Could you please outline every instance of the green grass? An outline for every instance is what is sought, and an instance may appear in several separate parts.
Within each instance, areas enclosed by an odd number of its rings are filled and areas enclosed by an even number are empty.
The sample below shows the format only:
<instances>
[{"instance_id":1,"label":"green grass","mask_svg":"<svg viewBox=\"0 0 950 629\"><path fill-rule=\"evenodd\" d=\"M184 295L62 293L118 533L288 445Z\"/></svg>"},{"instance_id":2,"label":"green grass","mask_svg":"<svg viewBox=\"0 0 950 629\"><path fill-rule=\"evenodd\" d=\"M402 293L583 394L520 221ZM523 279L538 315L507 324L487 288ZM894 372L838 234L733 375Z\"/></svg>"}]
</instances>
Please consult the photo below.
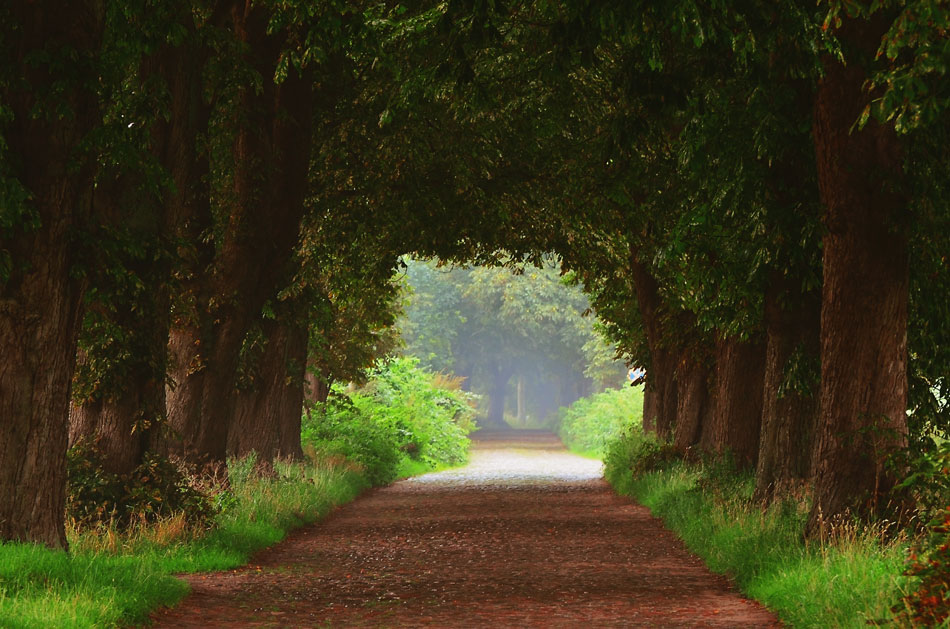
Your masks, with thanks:
<instances>
[{"instance_id":1,"label":"green grass","mask_svg":"<svg viewBox=\"0 0 950 629\"><path fill-rule=\"evenodd\" d=\"M713 571L730 575L745 594L764 603L791 627L865 627L878 621L888 624L891 606L897 602L906 583L902 575L906 545L904 540L883 541L874 527L840 526L826 543L805 543L802 533L808 508L804 500L791 500L764 511L750 501L754 481L751 476L737 476L711 466L690 465L678 461L634 478L628 466L620 466L608 456L607 477L618 492L638 499L682 538L688 547L702 557Z\"/></svg>"},{"instance_id":2,"label":"green grass","mask_svg":"<svg viewBox=\"0 0 950 629\"><path fill-rule=\"evenodd\" d=\"M176 573L230 569L245 564L252 553L282 540L288 531L321 518L334 507L353 499L368 485L358 468L342 460L332 461L321 460L307 465L277 465L277 476L261 477L252 473L253 461L242 461L231 465L233 501L217 518L215 528L196 532L183 518L171 518L121 534L109 528L70 534L71 552L53 551L34 545L10 543L0 545L0 626L13 628L52 627L106 627L144 621L150 611L162 605L172 605L187 593L187 584L171 576Z\"/></svg>"}]
</instances>

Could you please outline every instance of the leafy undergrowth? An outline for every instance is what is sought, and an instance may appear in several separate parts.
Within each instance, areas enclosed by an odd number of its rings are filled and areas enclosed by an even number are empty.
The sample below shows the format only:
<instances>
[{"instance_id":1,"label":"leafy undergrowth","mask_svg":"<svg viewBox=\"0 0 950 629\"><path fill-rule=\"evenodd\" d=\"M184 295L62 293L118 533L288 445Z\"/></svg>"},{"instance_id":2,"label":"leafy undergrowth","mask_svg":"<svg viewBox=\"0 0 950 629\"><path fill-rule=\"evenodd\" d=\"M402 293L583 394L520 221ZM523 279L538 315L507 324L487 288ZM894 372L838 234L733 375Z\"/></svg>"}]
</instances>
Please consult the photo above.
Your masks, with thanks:
<instances>
[{"instance_id":1,"label":"leafy undergrowth","mask_svg":"<svg viewBox=\"0 0 950 629\"><path fill-rule=\"evenodd\" d=\"M383 362L371 372L368 383L355 391L335 386L327 403L309 411L303 418L302 442L320 451L345 457L362 465L373 485L382 485L400 478L467 462L470 442L467 435L475 428L475 396L461 389L462 379L433 373L419 367L416 358L397 358Z\"/></svg>"},{"instance_id":2,"label":"leafy undergrowth","mask_svg":"<svg viewBox=\"0 0 950 629\"><path fill-rule=\"evenodd\" d=\"M606 444L616 438L634 422L638 422L642 419L643 386L633 387L625 386L618 389L611 389L578 400L568 407L559 408L556 420L556 431L570 451L585 456L598 459L603 457Z\"/></svg>"},{"instance_id":3,"label":"leafy undergrowth","mask_svg":"<svg viewBox=\"0 0 950 629\"><path fill-rule=\"evenodd\" d=\"M755 483L750 475L736 474L723 465L682 462L667 455L663 445L635 430L612 443L606 455L606 478L619 493L633 497L649 508L715 571L730 575L744 593L769 607L790 627L865 627L876 624L891 626L894 620L891 610L908 584L903 574L907 543L903 540L882 541L882 535L874 527L838 526L831 538L821 543L804 541L803 530L807 512L807 500L789 499L764 511L750 500Z\"/></svg>"}]
</instances>

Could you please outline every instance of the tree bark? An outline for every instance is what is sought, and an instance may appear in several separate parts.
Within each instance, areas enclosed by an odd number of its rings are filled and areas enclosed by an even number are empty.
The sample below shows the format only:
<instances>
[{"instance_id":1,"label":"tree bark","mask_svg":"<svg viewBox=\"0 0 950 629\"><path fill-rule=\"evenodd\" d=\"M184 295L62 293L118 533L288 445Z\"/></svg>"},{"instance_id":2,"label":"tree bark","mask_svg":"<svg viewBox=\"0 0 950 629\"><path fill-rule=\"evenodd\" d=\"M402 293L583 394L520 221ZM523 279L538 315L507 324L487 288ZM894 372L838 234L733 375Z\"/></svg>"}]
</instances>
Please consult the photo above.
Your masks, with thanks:
<instances>
[{"instance_id":1,"label":"tree bark","mask_svg":"<svg viewBox=\"0 0 950 629\"><path fill-rule=\"evenodd\" d=\"M69 447L82 440L94 442L102 458L103 470L120 475L129 474L142 463L145 454L151 446L156 429L163 423L165 414L165 399L164 376L167 323L163 328L161 321L168 321L164 316L156 315L157 321L136 321L141 327L132 328L132 334L142 337L151 349L136 357L132 366L124 375L124 380L117 391L104 394L93 399L71 405L69 415ZM136 350L142 350L143 343L133 343ZM158 323L153 326L141 325L144 323Z\"/></svg>"},{"instance_id":2,"label":"tree bark","mask_svg":"<svg viewBox=\"0 0 950 629\"><path fill-rule=\"evenodd\" d=\"M649 386L644 386L643 403L643 418L642 423L644 432L655 432L656 428L657 400L656 392Z\"/></svg>"},{"instance_id":3,"label":"tree bark","mask_svg":"<svg viewBox=\"0 0 950 629\"><path fill-rule=\"evenodd\" d=\"M9 163L5 165L30 196L24 203L37 222L31 225L16 216L16 208L2 208L16 222L0 231L0 250L9 253L12 263L8 277L0 282L0 462L0 539L36 542L57 548L66 548L64 524L69 393L75 358L79 311L85 283L72 272L75 253L74 229L90 216L94 162L81 152L80 144L99 121L95 65L104 26L104 3L96 1L77 2L66 8L53 1L15 1L7 10L17 29L4 25L5 62L14 78L4 86L0 98L12 114L3 131ZM49 108L55 91L56 107L68 109L68 116L34 115L35 107ZM68 65L59 58L44 62L46 52L55 55L63 48L73 50L75 56Z\"/></svg>"},{"instance_id":4,"label":"tree bark","mask_svg":"<svg viewBox=\"0 0 950 629\"><path fill-rule=\"evenodd\" d=\"M765 297L765 318L767 342L762 423L754 500L766 504L810 480L812 476L813 439L818 410L818 380L816 372L814 386L809 382L808 363L818 364L820 324L820 296L816 293L803 294L786 278L774 277ZM806 381L795 383L799 388L785 387L789 365L792 359L805 362L804 373L794 374Z\"/></svg>"},{"instance_id":5,"label":"tree bark","mask_svg":"<svg viewBox=\"0 0 950 629\"><path fill-rule=\"evenodd\" d=\"M704 423L711 407L708 393L710 374L710 367L700 352L684 353L676 370L677 390L677 410L673 444L677 452L685 455L699 443Z\"/></svg>"},{"instance_id":6,"label":"tree bark","mask_svg":"<svg viewBox=\"0 0 950 629\"><path fill-rule=\"evenodd\" d=\"M817 442L815 500L806 530L811 535L821 534L825 523L851 511L862 514L884 507L887 494L896 482L895 473L884 466L888 456L906 448L908 280L907 202L904 196L901 146L893 127L870 121L862 130L851 129L870 97L862 87L867 76L858 57L844 65L829 57L816 96L814 135L821 200L825 207L823 249L823 280L821 322L821 384ZM890 23L879 11L872 20L846 19L838 33L847 53L853 52L870 61Z\"/></svg>"},{"instance_id":7,"label":"tree bark","mask_svg":"<svg viewBox=\"0 0 950 629\"><path fill-rule=\"evenodd\" d=\"M762 410L765 357L764 343L751 341L742 341L734 337L726 338L718 337L716 341L713 394L714 404L709 424L703 431L701 445L705 451L718 455L730 454L739 469L755 466L758 452Z\"/></svg>"},{"instance_id":8,"label":"tree bark","mask_svg":"<svg viewBox=\"0 0 950 629\"><path fill-rule=\"evenodd\" d=\"M663 311L658 284L644 264L639 261L637 248L631 247L631 268L638 303L651 357L651 364L646 377L646 390L654 396L649 406L645 405L644 429L655 430L657 436L664 440L670 437L675 420L677 405L677 393L675 377L676 367L676 358L673 351L665 343L663 318L668 314Z\"/></svg>"},{"instance_id":9,"label":"tree bark","mask_svg":"<svg viewBox=\"0 0 950 629\"><path fill-rule=\"evenodd\" d=\"M197 298L193 314L180 318L170 334L170 351L176 362L175 383L169 394L169 423L181 438L181 451L185 459L213 470L223 471L230 428L234 414L234 385L243 339L267 300L275 297L280 280L286 276L298 237L306 193L311 141L311 80L292 71L279 85L272 80L285 38L282 34L267 34L267 16L263 7L238 2L231 7L232 27L238 39L246 44L251 63L264 79L260 94L251 87L242 88L239 105L244 122L237 132L232 151L234 172L230 211L209 277L203 277L193 291Z\"/></svg>"},{"instance_id":10,"label":"tree bark","mask_svg":"<svg viewBox=\"0 0 950 629\"><path fill-rule=\"evenodd\" d=\"M231 456L242 457L256 451L259 462L268 465L276 457L296 459L303 457L300 439L304 392L304 378L308 332L306 326L279 316L278 320L268 320L263 323L266 346L254 377L253 386L236 394L236 409L233 427L229 435L228 450Z\"/></svg>"}]
</instances>

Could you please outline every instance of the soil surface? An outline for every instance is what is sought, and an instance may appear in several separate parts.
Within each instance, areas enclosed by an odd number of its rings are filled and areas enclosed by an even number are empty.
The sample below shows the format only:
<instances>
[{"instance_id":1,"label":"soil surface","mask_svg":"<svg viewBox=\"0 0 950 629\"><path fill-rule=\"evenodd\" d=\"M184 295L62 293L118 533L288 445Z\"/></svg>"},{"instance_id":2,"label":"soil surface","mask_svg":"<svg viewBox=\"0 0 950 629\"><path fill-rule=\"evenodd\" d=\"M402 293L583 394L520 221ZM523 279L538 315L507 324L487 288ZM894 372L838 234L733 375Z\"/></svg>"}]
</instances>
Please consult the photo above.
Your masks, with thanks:
<instances>
[{"instance_id":1,"label":"soil surface","mask_svg":"<svg viewBox=\"0 0 950 629\"><path fill-rule=\"evenodd\" d=\"M187 576L194 592L177 607L152 616L157 627L779 627L771 612L739 595L726 578L712 573L644 508L614 494L601 478L601 463L569 454L554 435L522 431L478 435L468 467L418 477L372 492L338 510L321 523L298 531L285 541L255 556L249 566L229 572Z\"/></svg>"}]
</instances>

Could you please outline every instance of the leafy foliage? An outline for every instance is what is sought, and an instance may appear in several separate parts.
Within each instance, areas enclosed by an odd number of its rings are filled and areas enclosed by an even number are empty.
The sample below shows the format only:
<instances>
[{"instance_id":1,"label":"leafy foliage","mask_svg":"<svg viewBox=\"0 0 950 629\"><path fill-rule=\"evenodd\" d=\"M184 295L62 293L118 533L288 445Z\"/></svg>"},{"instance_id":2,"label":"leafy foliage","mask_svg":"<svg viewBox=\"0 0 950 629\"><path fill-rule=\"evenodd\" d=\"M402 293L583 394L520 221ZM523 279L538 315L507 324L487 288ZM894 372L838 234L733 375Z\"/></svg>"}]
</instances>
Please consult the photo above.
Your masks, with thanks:
<instances>
[{"instance_id":1,"label":"leafy foliage","mask_svg":"<svg viewBox=\"0 0 950 629\"><path fill-rule=\"evenodd\" d=\"M635 478L647 472L666 469L680 458L673 448L671 444L658 440L653 433L644 433L640 426L630 426L626 430L609 441L604 448L605 478L615 486L622 486L630 479Z\"/></svg>"},{"instance_id":2,"label":"leafy foliage","mask_svg":"<svg viewBox=\"0 0 950 629\"><path fill-rule=\"evenodd\" d=\"M578 400L568 407L559 409L556 420L557 432L569 449L602 457L608 444L616 439L625 431L642 422L643 386L633 387L625 386L619 389L612 389Z\"/></svg>"},{"instance_id":3,"label":"leafy foliage","mask_svg":"<svg viewBox=\"0 0 950 629\"><path fill-rule=\"evenodd\" d=\"M371 372L368 383L356 392L345 392L336 385L326 405L307 412L303 420L302 442L323 452L343 456L362 465L369 480L375 485L384 485L396 479L402 462L408 460L420 461L431 468L443 465L459 465L467 460L468 439L466 435L474 428L474 397L458 389L458 381L448 380L418 367L418 360L410 358L386 360Z\"/></svg>"},{"instance_id":4,"label":"leafy foliage","mask_svg":"<svg viewBox=\"0 0 950 629\"><path fill-rule=\"evenodd\" d=\"M950 506L944 508L928 523L928 533L909 553L905 575L915 579L913 589L902 597L901 602L895 605L893 609L899 619L909 626L939 626L950 617L950 532Z\"/></svg>"},{"instance_id":5,"label":"leafy foliage","mask_svg":"<svg viewBox=\"0 0 950 629\"><path fill-rule=\"evenodd\" d=\"M188 521L197 524L207 524L219 510L214 494L206 487L201 486L200 481L181 467L154 453L147 453L139 466L129 475L117 475L104 471L100 455L94 444L82 440L69 450L67 457L68 480L66 509L68 517L80 528L107 523L123 529L133 523L141 524L180 514Z\"/></svg>"}]
</instances>

